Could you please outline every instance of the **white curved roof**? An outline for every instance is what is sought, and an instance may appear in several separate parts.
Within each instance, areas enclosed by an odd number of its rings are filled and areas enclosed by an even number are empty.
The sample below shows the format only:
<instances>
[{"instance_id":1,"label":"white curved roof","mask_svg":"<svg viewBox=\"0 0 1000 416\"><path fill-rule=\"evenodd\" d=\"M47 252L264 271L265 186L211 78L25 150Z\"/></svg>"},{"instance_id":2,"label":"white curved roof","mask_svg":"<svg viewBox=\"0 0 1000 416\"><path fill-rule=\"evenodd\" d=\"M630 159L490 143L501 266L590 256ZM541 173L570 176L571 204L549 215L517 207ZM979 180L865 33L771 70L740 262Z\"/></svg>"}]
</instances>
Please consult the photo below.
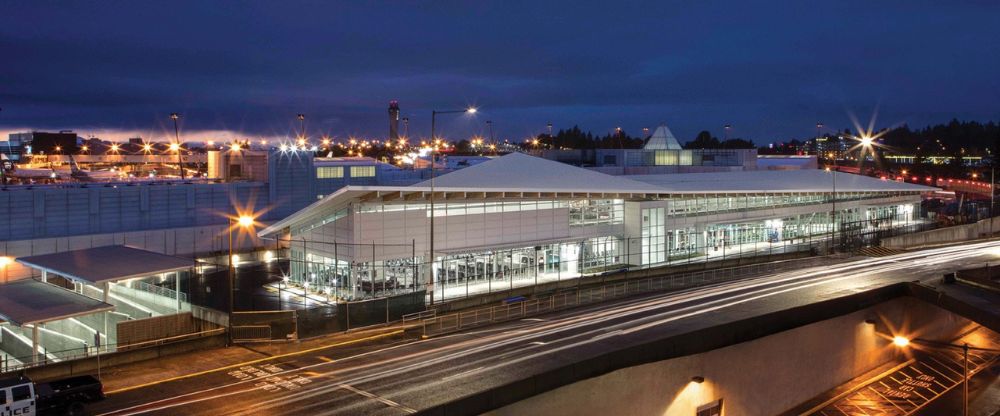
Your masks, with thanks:
<instances>
[{"instance_id":1,"label":"white curved roof","mask_svg":"<svg viewBox=\"0 0 1000 416\"><path fill-rule=\"evenodd\" d=\"M769 170L699 173L644 175L630 175L629 178L655 186L665 193L785 192L832 192L834 184L833 175L836 175L836 192L881 192L892 191L925 192L937 190L938 188L841 172L831 172L815 169L803 170Z\"/></svg>"},{"instance_id":2,"label":"white curved roof","mask_svg":"<svg viewBox=\"0 0 1000 416\"><path fill-rule=\"evenodd\" d=\"M615 198L638 199L650 197L663 198L675 194L818 192L832 192L834 173L818 170L748 171L678 174L614 176L520 153L512 153L482 163L437 177L432 191L429 180L409 186L346 186L259 232L260 236L272 235L294 224L307 224L323 218L355 201L422 201L433 194L441 202L454 198L461 200L496 198ZM933 191L937 188L837 172L837 192L889 192L898 191L916 193Z\"/></svg>"},{"instance_id":3,"label":"white curved roof","mask_svg":"<svg viewBox=\"0 0 1000 416\"><path fill-rule=\"evenodd\" d=\"M437 177L434 182L435 188L446 189L450 188L477 191L487 189L492 191L559 192L623 192L640 193L661 191L658 187L645 183L632 180L625 176L615 176L577 167L559 162L515 152ZM415 187L430 187L430 179L413 185Z\"/></svg>"}]
</instances>

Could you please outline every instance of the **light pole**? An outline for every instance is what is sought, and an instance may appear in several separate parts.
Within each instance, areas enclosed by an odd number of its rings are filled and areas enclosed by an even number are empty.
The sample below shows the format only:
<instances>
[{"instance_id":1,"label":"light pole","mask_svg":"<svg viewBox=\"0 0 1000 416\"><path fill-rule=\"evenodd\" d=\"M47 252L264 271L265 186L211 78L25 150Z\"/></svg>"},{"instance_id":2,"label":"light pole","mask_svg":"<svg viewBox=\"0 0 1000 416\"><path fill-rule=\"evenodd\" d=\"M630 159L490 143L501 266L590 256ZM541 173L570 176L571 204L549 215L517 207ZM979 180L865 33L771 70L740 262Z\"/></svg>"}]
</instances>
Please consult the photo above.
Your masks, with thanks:
<instances>
[{"instance_id":1,"label":"light pole","mask_svg":"<svg viewBox=\"0 0 1000 416\"><path fill-rule=\"evenodd\" d=\"M724 136L725 140L729 140L729 133L732 127L731 124L725 124L724 127Z\"/></svg>"},{"instance_id":2,"label":"light pole","mask_svg":"<svg viewBox=\"0 0 1000 416\"><path fill-rule=\"evenodd\" d=\"M490 144L494 143L493 123L491 120L487 120L486 123L489 129L490 139Z\"/></svg>"},{"instance_id":3,"label":"light pole","mask_svg":"<svg viewBox=\"0 0 1000 416\"><path fill-rule=\"evenodd\" d=\"M548 148L550 149L554 148L555 142L553 135L553 123L549 122L548 124L547 122L548 137L549 141Z\"/></svg>"},{"instance_id":4,"label":"light pole","mask_svg":"<svg viewBox=\"0 0 1000 416\"><path fill-rule=\"evenodd\" d=\"M299 120L300 124L300 139L304 141L306 138L306 134L304 125L305 115L303 114L297 114L297 119Z\"/></svg>"},{"instance_id":5,"label":"light pole","mask_svg":"<svg viewBox=\"0 0 1000 416\"><path fill-rule=\"evenodd\" d=\"M241 215L236 219L229 217L228 238L228 247L229 251L228 260L228 266L229 306L228 332L229 336L229 343L231 346L233 339L232 329L233 327L232 321L235 308L234 300L235 284L235 275L233 267L233 230L238 225L241 229L248 229L252 227L255 221L253 217L245 215Z\"/></svg>"},{"instance_id":6,"label":"light pole","mask_svg":"<svg viewBox=\"0 0 1000 416\"><path fill-rule=\"evenodd\" d=\"M435 259L434 256L434 247L435 219L434 204L435 200L434 193L435 175L436 171L435 164L437 143L435 131L436 125L436 115L441 114L456 114L460 113L475 114L478 110L474 107L470 107L464 110L448 110L442 111L432 110L431 135L430 139L431 151L430 155L431 169L429 206L430 216L429 254L428 269L429 277L427 283L428 291L430 295L430 304L434 305L434 293L433 289L434 277L433 267ZM493 125L488 121L491 126Z\"/></svg>"},{"instance_id":7,"label":"light pole","mask_svg":"<svg viewBox=\"0 0 1000 416\"><path fill-rule=\"evenodd\" d=\"M937 341L918 339L909 339L903 336L897 336L892 337L893 344L901 348L906 347L912 343L922 344L924 346L928 346L932 348L944 348L961 349L963 354L963 395L962 416L968 416L969 398L969 393L968 386L970 377L969 370L969 350L983 351L996 353L1000 351L996 349L973 347L966 343L960 345Z\"/></svg>"},{"instance_id":8,"label":"light pole","mask_svg":"<svg viewBox=\"0 0 1000 416\"><path fill-rule=\"evenodd\" d=\"M184 180L185 176L182 160L180 145L179 135L178 120L181 116L177 113L171 113L170 116L173 122L175 130L175 143L177 147L177 159L178 167L180 171L181 179Z\"/></svg>"}]
</instances>

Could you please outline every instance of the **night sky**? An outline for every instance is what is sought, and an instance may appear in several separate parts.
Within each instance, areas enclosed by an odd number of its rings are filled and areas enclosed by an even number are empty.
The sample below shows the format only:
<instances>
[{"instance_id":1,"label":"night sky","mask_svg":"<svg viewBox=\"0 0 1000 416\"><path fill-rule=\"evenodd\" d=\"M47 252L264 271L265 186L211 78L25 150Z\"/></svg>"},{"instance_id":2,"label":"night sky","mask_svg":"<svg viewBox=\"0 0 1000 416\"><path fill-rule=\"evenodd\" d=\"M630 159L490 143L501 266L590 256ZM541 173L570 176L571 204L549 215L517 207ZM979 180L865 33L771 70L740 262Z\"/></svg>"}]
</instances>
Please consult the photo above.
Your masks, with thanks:
<instances>
[{"instance_id":1,"label":"night sky","mask_svg":"<svg viewBox=\"0 0 1000 416\"><path fill-rule=\"evenodd\" d=\"M544 131L549 121L558 129L575 125L602 135L619 126L636 136L642 128L667 123L683 142L706 128L721 137L723 124L733 124L732 134L761 143L813 135L817 120L832 128L850 127L851 112L864 122L877 110L879 127L907 124L917 127L957 118L986 121L1000 116L1000 1L976 1L588 2L479 2L202 2L50 2L0 1L0 132L27 129L75 129L79 134L115 139L138 134L157 141L171 128L167 114L180 111L186 141L226 138L225 131L244 137L279 137L294 133L296 113L305 113L310 134L386 136L388 100L398 99L413 136L429 135L430 111L479 106L477 116L451 115L439 119L440 133L454 140L485 131L485 120L493 120L498 136L519 140Z\"/></svg>"}]
</instances>

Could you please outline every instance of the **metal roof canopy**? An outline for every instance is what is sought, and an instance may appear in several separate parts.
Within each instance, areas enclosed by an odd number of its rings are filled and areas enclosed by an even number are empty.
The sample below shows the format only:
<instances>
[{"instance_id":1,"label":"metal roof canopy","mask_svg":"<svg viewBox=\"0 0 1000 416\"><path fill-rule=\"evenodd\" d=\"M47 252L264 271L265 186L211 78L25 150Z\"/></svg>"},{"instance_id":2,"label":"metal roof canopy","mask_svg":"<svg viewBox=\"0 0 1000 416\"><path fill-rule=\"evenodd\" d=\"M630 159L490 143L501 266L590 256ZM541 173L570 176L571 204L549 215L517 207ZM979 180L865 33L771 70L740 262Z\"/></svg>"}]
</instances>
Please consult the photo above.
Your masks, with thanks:
<instances>
[{"instance_id":1,"label":"metal roof canopy","mask_svg":"<svg viewBox=\"0 0 1000 416\"><path fill-rule=\"evenodd\" d=\"M122 245L100 247L16 258L17 262L36 269L55 274L82 283L96 284L149 276L190 269L195 266L195 261Z\"/></svg>"},{"instance_id":2,"label":"metal roof canopy","mask_svg":"<svg viewBox=\"0 0 1000 416\"><path fill-rule=\"evenodd\" d=\"M939 188L866 177L839 172L833 173L820 170L752 171L615 176L519 153L513 153L436 177L433 196L440 204L465 200L518 199L659 199L731 194L735 195L805 193L830 194L833 190L833 175L837 178L837 192L919 193L937 191ZM373 201L397 203L421 202L431 195L430 180L408 186L346 186L258 232L258 236L265 238L282 232L286 228L319 220L352 203Z\"/></svg>"},{"instance_id":3,"label":"metal roof canopy","mask_svg":"<svg viewBox=\"0 0 1000 416\"><path fill-rule=\"evenodd\" d=\"M114 306L71 291L53 284L45 283L31 279L23 279L0 285L0 318L20 326L31 324L37 324L113 310Z\"/></svg>"}]
</instances>

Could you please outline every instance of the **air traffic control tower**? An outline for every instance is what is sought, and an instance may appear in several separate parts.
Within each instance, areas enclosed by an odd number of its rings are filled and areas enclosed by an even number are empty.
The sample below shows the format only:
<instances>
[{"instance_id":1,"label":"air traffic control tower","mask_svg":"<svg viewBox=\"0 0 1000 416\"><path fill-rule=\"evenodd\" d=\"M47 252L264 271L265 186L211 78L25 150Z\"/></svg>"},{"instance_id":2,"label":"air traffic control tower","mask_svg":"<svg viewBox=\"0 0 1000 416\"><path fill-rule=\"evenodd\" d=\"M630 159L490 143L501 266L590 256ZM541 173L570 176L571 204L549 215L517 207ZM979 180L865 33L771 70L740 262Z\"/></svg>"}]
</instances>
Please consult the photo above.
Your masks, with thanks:
<instances>
[{"instance_id":1,"label":"air traffic control tower","mask_svg":"<svg viewBox=\"0 0 1000 416\"><path fill-rule=\"evenodd\" d=\"M395 141L399 139L398 129L399 119L399 114L400 112L398 102L399 101L393 100L389 103L388 113L389 115L389 139Z\"/></svg>"}]
</instances>

